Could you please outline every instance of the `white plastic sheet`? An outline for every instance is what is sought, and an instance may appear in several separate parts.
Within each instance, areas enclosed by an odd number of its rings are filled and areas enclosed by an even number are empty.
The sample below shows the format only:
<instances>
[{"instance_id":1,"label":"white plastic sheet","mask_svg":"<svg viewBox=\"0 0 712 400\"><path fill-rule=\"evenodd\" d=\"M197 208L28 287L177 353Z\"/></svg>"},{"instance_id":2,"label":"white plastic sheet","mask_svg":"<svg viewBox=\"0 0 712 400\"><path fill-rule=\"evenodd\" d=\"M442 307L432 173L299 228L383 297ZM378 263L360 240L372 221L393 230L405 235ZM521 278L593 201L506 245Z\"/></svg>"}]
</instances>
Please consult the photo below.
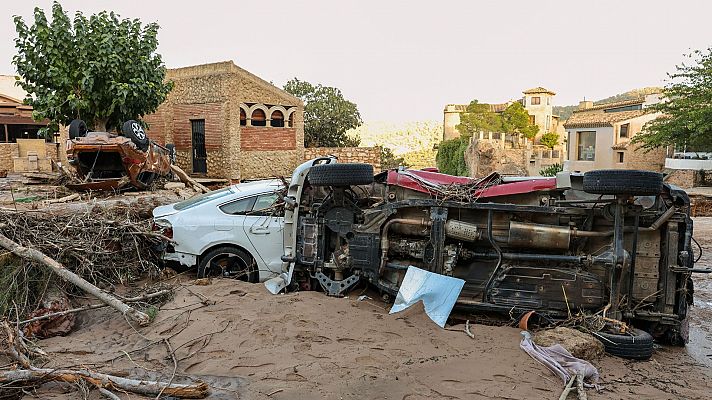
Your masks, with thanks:
<instances>
[{"instance_id":1,"label":"white plastic sheet","mask_svg":"<svg viewBox=\"0 0 712 400\"><path fill-rule=\"evenodd\" d=\"M423 302L426 314L438 325L443 328L465 283L462 279L450 277L423 270L413 266L409 266L403 281L400 287L393 306L390 311L390 314L396 313L406 309L419 301Z\"/></svg>"}]
</instances>

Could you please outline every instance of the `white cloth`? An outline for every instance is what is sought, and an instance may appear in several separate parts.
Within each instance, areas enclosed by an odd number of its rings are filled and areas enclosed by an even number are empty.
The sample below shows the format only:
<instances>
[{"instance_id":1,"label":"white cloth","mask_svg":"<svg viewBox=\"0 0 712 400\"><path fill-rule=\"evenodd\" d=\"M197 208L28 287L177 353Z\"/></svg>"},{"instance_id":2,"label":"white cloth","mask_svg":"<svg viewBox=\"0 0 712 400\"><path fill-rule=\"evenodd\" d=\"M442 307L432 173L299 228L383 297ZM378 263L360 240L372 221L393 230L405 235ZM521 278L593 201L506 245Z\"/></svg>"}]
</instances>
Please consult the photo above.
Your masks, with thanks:
<instances>
[{"instance_id":1,"label":"white cloth","mask_svg":"<svg viewBox=\"0 0 712 400\"><path fill-rule=\"evenodd\" d=\"M565 385L569 381L571 377L581 373L584 377L595 385L599 382L599 374L596 368L587 361L576 358L562 346L559 343L549 347L542 347L533 342L530 332L526 331L522 331L523 338L520 344L521 348L535 360L542 364L562 379Z\"/></svg>"}]
</instances>

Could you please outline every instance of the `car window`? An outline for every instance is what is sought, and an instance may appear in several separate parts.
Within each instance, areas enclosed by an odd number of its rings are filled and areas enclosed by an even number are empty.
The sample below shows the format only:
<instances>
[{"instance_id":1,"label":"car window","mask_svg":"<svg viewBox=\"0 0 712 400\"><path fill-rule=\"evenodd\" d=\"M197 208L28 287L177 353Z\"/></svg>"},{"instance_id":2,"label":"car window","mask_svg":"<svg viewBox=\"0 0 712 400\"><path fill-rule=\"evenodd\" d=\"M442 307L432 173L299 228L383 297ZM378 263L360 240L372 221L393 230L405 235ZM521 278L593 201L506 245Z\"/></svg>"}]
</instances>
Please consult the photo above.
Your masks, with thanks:
<instances>
[{"instance_id":1,"label":"car window","mask_svg":"<svg viewBox=\"0 0 712 400\"><path fill-rule=\"evenodd\" d=\"M278 196L275 192L258 196L252 210L248 215L273 215L275 210L271 208L278 201Z\"/></svg>"},{"instance_id":2,"label":"car window","mask_svg":"<svg viewBox=\"0 0 712 400\"><path fill-rule=\"evenodd\" d=\"M253 204L254 204L257 197L254 196L234 201L220 206L220 210L227 214L234 215L244 215L248 213L252 208Z\"/></svg>"},{"instance_id":3,"label":"car window","mask_svg":"<svg viewBox=\"0 0 712 400\"><path fill-rule=\"evenodd\" d=\"M179 211L193 207L207 202L216 199L226 196L232 193L230 187L210 192L200 195L191 198L174 204L173 208Z\"/></svg>"}]
</instances>

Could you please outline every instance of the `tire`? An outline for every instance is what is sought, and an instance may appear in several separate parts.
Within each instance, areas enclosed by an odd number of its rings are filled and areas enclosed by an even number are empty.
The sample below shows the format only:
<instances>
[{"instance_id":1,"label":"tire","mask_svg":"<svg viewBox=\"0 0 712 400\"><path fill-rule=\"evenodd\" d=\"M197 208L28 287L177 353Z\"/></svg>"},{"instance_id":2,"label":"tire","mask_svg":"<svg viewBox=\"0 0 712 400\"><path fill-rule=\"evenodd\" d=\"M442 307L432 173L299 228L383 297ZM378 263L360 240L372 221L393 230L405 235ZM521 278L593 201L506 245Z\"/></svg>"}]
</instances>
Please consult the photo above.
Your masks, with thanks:
<instances>
[{"instance_id":1,"label":"tire","mask_svg":"<svg viewBox=\"0 0 712 400\"><path fill-rule=\"evenodd\" d=\"M662 174L650 171L636 170L593 170L585 173L583 179L583 190L588 193L596 194L611 195L627 194L628 195L657 195L661 193L663 188L663 178Z\"/></svg>"},{"instance_id":2,"label":"tire","mask_svg":"<svg viewBox=\"0 0 712 400\"><path fill-rule=\"evenodd\" d=\"M583 174L583 191L588 193L599 194L625 194L643 196L651 196L660 194L663 189L663 175L658 172L621 169L599 169L601 170L590 171Z\"/></svg>"},{"instance_id":3,"label":"tire","mask_svg":"<svg viewBox=\"0 0 712 400\"><path fill-rule=\"evenodd\" d=\"M138 121L134 120L129 120L124 123L122 127L122 131L124 135L132 140L132 141L140 150L144 151L148 149L149 141L148 137L144 129Z\"/></svg>"},{"instance_id":4,"label":"tire","mask_svg":"<svg viewBox=\"0 0 712 400\"><path fill-rule=\"evenodd\" d=\"M70 140L71 139L75 139L79 137L83 137L87 135L88 129L84 121L77 119L71 121L68 130Z\"/></svg>"},{"instance_id":5,"label":"tire","mask_svg":"<svg viewBox=\"0 0 712 400\"><path fill-rule=\"evenodd\" d=\"M373 183L373 166L369 164L349 163L337 164L322 164L311 167L308 176L309 183L314 186L337 186L342 187L356 185L365 185Z\"/></svg>"},{"instance_id":6,"label":"tire","mask_svg":"<svg viewBox=\"0 0 712 400\"><path fill-rule=\"evenodd\" d=\"M235 247L229 246L221 246L204 254L200 259L197 274L197 278L218 277L226 277L245 281L255 283L259 282L259 272L253 258L246 252Z\"/></svg>"},{"instance_id":7,"label":"tire","mask_svg":"<svg viewBox=\"0 0 712 400\"><path fill-rule=\"evenodd\" d=\"M627 359L642 360L647 360L652 356L653 350L653 338L648 332L632 327L630 335L626 334L613 334L601 331L593 333L603 344L606 352L612 355Z\"/></svg>"}]
</instances>

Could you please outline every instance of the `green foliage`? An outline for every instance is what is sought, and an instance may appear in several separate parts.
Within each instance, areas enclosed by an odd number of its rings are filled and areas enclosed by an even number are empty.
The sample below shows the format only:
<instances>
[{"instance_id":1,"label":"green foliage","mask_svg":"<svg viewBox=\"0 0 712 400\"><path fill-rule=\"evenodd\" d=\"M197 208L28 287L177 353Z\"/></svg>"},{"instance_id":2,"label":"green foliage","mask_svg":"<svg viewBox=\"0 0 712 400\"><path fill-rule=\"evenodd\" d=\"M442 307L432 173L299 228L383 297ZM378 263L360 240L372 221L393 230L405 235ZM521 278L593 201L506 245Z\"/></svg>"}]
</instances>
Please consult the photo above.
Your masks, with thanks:
<instances>
[{"instance_id":1,"label":"green foliage","mask_svg":"<svg viewBox=\"0 0 712 400\"><path fill-rule=\"evenodd\" d=\"M476 136L480 131L489 132L502 132L519 134L530 139L535 137L539 129L537 125L531 124L528 113L524 107L520 102L515 102L510 105L501 113L492 112L489 105L480 103L474 99L467 107L465 112L460 115L460 124L456 125L456 129L463 135Z\"/></svg>"},{"instance_id":2,"label":"green foliage","mask_svg":"<svg viewBox=\"0 0 712 400\"><path fill-rule=\"evenodd\" d=\"M51 122L48 130L56 132L59 124L68 124L72 119L81 118L93 129L100 130L118 127L124 120L137 119L143 115L154 112L172 88L172 83L164 83L165 68L160 55L156 53L158 24L150 23L143 26L138 19L121 19L114 13L103 12L87 17L77 11L72 21L58 2L54 2L52 9L52 22L48 21L44 11L37 7L34 11L34 25L28 26L19 15L13 18L18 37L14 40L17 52L12 61L22 79L18 83L30 96L24 101L33 107L33 117L37 120L48 118Z\"/></svg>"},{"instance_id":3,"label":"green foliage","mask_svg":"<svg viewBox=\"0 0 712 400\"><path fill-rule=\"evenodd\" d=\"M560 164L556 163L549 166L539 171L539 174L546 177L551 177L556 176L557 173L563 171L563 166Z\"/></svg>"},{"instance_id":4,"label":"green foliage","mask_svg":"<svg viewBox=\"0 0 712 400\"><path fill-rule=\"evenodd\" d=\"M655 104L648 108L649 111L662 113L661 117L651 121L646 124L642 133L635 136L632 141L642 144L643 148L650 150L656 148L672 145L700 150L712 149L712 48L705 51L698 50L687 56L692 63L684 63L676 67L676 72L669 74L670 81L664 88L665 101Z\"/></svg>"},{"instance_id":5,"label":"green foliage","mask_svg":"<svg viewBox=\"0 0 712 400\"><path fill-rule=\"evenodd\" d=\"M559 136L557 133L553 132L549 132L541 136L540 141L541 144L548 147L548 148L552 149L557 145L559 144Z\"/></svg>"},{"instance_id":6,"label":"green foliage","mask_svg":"<svg viewBox=\"0 0 712 400\"><path fill-rule=\"evenodd\" d=\"M473 136L477 135L480 131L491 132L499 132L503 130L501 116L491 111L489 104L478 103L478 100L473 100L467 107L465 112L460 115L460 123L456 127L460 134Z\"/></svg>"},{"instance_id":7,"label":"green foliage","mask_svg":"<svg viewBox=\"0 0 712 400\"><path fill-rule=\"evenodd\" d=\"M454 139L442 141L439 146L436 158L437 166L441 173L460 176L469 176L469 170L465 161L465 153L470 141L470 135L465 135Z\"/></svg>"},{"instance_id":8,"label":"green foliage","mask_svg":"<svg viewBox=\"0 0 712 400\"><path fill-rule=\"evenodd\" d=\"M304 143L306 147L350 147L359 145L361 139L345 134L348 130L358 127L363 123L356 104L345 99L338 88L316 85L294 78L285 84L284 90L293 95L300 98L305 104L304 109L304 126L305 134Z\"/></svg>"},{"instance_id":9,"label":"green foliage","mask_svg":"<svg viewBox=\"0 0 712 400\"><path fill-rule=\"evenodd\" d=\"M410 166L405 161L404 157L398 157L394 154L392 150L386 147L380 147L380 155L381 169L383 170L397 168L401 166L406 167Z\"/></svg>"},{"instance_id":10,"label":"green foliage","mask_svg":"<svg viewBox=\"0 0 712 400\"><path fill-rule=\"evenodd\" d=\"M529 139L533 139L539 131L538 125L532 124L530 121L529 114L520 102L514 102L505 109L501 114L502 124L502 131L508 133L517 133Z\"/></svg>"}]
</instances>

